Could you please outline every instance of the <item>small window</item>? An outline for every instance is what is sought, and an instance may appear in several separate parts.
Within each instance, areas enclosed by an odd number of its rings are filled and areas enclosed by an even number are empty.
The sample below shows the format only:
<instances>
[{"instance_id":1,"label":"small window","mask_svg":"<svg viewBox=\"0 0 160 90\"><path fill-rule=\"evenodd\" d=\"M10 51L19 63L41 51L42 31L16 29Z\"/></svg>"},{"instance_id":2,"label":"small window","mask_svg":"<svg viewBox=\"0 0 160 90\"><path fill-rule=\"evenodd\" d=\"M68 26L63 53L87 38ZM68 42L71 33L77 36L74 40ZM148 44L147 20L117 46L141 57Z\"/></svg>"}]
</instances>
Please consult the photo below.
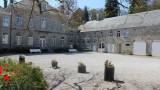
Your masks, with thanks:
<instances>
[{"instance_id":1,"label":"small window","mask_svg":"<svg viewBox=\"0 0 160 90\"><path fill-rule=\"evenodd\" d=\"M130 44L126 44L126 46L130 46Z\"/></svg>"},{"instance_id":2,"label":"small window","mask_svg":"<svg viewBox=\"0 0 160 90\"><path fill-rule=\"evenodd\" d=\"M22 45L22 36L16 36L16 44L18 45Z\"/></svg>"},{"instance_id":3,"label":"small window","mask_svg":"<svg viewBox=\"0 0 160 90\"><path fill-rule=\"evenodd\" d=\"M23 20L22 16L18 15L16 17L16 25L22 25Z\"/></svg>"},{"instance_id":4,"label":"small window","mask_svg":"<svg viewBox=\"0 0 160 90\"><path fill-rule=\"evenodd\" d=\"M9 16L3 16L3 25L4 27L8 27L9 25L9 21L10 23L9 18Z\"/></svg>"},{"instance_id":5,"label":"small window","mask_svg":"<svg viewBox=\"0 0 160 90\"><path fill-rule=\"evenodd\" d=\"M109 34L109 36L113 36L113 31L110 31Z\"/></svg>"},{"instance_id":6,"label":"small window","mask_svg":"<svg viewBox=\"0 0 160 90\"><path fill-rule=\"evenodd\" d=\"M47 18L42 18L41 21L41 28L44 29L46 28L46 22L47 24L46 19Z\"/></svg>"},{"instance_id":7,"label":"small window","mask_svg":"<svg viewBox=\"0 0 160 90\"><path fill-rule=\"evenodd\" d=\"M33 37L28 37L28 45L32 46L33 44Z\"/></svg>"},{"instance_id":8,"label":"small window","mask_svg":"<svg viewBox=\"0 0 160 90\"><path fill-rule=\"evenodd\" d=\"M123 38L128 38L128 36L129 32L127 31L125 31L123 36L125 37Z\"/></svg>"},{"instance_id":9,"label":"small window","mask_svg":"<svg viewBox=\"0 0 160 90\"><path fill-rule=\"evenodd\" d=\"M122 36L120 35L120 31L117 31L117 37L118 37Z\"/></svg>"},{"instance_id":10,"label":"small window","mask_svg":"<svg viewBox=\"0 0 160 90\"><path fill-rule=\"evenodd\" d=\"M43 11L47 10L47 8L48 8L46 3L43 3L42 6Z\"/></svg>"},{"instance_id":11,"label":"small window","mask_svg":"<svg viewBox=\"0 0 160 90\"><path fill-rule=\"evenodd\" d=\"M8 44L8 34L7 33L3 33L2 36L2 44Z\"/></svg>"}]
</instances>

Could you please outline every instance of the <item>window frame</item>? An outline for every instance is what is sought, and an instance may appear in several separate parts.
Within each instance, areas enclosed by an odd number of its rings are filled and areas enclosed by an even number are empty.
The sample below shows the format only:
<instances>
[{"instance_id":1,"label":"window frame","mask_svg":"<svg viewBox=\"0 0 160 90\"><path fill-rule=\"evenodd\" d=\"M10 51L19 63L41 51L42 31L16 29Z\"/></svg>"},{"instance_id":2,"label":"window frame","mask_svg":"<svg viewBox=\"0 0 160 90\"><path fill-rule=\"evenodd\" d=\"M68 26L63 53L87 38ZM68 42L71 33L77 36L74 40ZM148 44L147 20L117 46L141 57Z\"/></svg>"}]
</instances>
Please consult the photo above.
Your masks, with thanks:
<instances>
[{"instance_id":1,"label":"window frame","mask_svg":"<svg viewBox=\"0 0 160 90\"><path fill-rule=\"evenodd\" d=\"M10 17L8 16L3 16L3 21L2 25L5 27L9 27L10 23Z\"/></svg>"},{"instance_id":2,"label":"window frame","mask_svg":"<svg viewBox=\"0 0 160 90\"><path fill-rule=\"evenodd\" d=\"M2 33L2 44L9 44L9 36L8 33ZM8 37L6 38L6 37ZM5 34L5 35L4 34ZM7 35L7 36L6 36Z\"/></svg>"}]
</instances>

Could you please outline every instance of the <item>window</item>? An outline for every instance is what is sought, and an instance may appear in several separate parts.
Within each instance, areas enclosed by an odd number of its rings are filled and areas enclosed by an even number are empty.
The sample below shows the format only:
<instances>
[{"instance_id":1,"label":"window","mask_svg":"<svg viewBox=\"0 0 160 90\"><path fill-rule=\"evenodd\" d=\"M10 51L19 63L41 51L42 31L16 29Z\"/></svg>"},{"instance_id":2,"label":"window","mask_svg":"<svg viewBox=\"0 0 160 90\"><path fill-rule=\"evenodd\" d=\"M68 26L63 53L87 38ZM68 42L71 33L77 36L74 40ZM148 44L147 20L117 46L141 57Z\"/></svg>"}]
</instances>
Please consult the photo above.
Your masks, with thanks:
<instances>
[{"instance_id":1,"label":"window","mask_svg":"<svg viewBox=\"0 0 160 90\"><path fill-rule=\"evenodd\" d=\"M9 25L9 21L10 23L9 18L9 16L3 16L3 25L4 27L8 27Z\"/></svg>"},{"instance_id":2,"label":"window","mask_svg":"<svg viewBox=\"0 0 160 90\"><path fill-rule=\"evenodd\" d=\"M63 49L64 45L64 37L61 37L61 46Z\"/></svg>"},{"instance_id":3,"label":"window","mask_svg":"<svg viewBox=\"0 0 160 90\"><path fill-rule=\"evenodd\" d=\"M45 37L40 37L40 47L43 48L46 46L46 42Z\"/></svg>"},{"instance_id":4,"label":"window","mask_svg":"<svg viewBox=\"0 0 160 90\"><path fill-rule=\"evenodd\" d=\"M32 46L33 44L33 37L28 37L28 45Z\"/></svg>"},{"instance_id":5,"label":"window","mask_svg":"<svg viewBox=\"0 0 160 90\"><path fill-rule=\"evenodd\" d=\"M113 31L110 31L109 34L109 36L113 36Z\"/></svg>"},{"instance_id":6,"label":"window","mask_svg":"<svg viewBox=\"0 0 160 90\"><path fill-rule=\"evenodd\" d=\"M45 3L43 3L42 6L43 11L47 10L47 4Z\"/></svg>"},{"instance_id":7,"label":"window","mask_svg":"<svg viewBox=\"0 0 160 90\"><path fill-rule=\"evenodd\" d=\"M126 44L126 46L130 46L130 44Z\"/></svg>"},{"instance_id":8,"label":"window","mask_svg":"<svg viewBox=\"0 0 160 90\"><path fill-rule=\"evenodd\" d=\"M44 28L42 29L46 28L46 18L42 18L41 21L41 28Z\"/></svg>"},{"instance_id":9,"label":"window","mask_svg":"<svg viewBox=\"0 0 160 90\"><path fill-rule=\"evenodd\" d=\"M128 38L128 36L129 32L127 31L125 31L123 36L125 37L123 38Z\"/></svg>"},{"instance_id":10,"label":"window","mask_svg":"<svg viewBox=\"0 0 160 90\"><path fill-rule=\"evenodd\" d=\"M52 39L53 43L54 48L56 45L56 38L54 38Z\"/></svg>"},{"instance_id":11,"label":"window","mask_svg":"<svg viewBox=\"0 0 160 90\"><path fill-rule=\"evenodd\" d=\"M22 16L18 15L16 17L16 25L22 25L22 18L23 20Z\"/></svg>"},{"instance_id":12,"label":"window","mask_svg":"<svg viewBox=\"0 0 160 90\"><path fill-rule=\"evenodd\" d=\"M22 36L16 36L16 44L18 45L22 45Z\"/></svg>"},{"instance_id":13,"label":"window","mask_svg":"<svg viewBox=\"0 0 160 90\"><path fill-rule=\"evenodd\" d=\"M7 33L3 33L2 36L2 44L8 44L8 34Z\"/></svg>"},{"instance_id":14,"label":"window","mask_svg":"<svg viewBox=\"0 0 160 90\"><path fill-rule=\"evenodd\" d=\"M117 37L118 37L122 36L120 35L120 31L117 31Z\"/></svg>"}]
</instances>

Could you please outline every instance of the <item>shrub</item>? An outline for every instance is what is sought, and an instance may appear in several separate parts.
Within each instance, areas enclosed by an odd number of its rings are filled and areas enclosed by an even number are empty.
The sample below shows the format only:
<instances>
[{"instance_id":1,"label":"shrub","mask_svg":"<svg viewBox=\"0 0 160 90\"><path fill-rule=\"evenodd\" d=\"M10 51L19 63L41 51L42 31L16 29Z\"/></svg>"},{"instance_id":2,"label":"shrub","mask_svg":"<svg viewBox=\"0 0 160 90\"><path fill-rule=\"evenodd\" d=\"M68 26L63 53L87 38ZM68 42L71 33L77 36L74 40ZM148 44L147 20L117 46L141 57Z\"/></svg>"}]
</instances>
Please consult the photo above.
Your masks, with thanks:
<instances>
[{"instance_id":1,"label":"shrub","mask_svg":"<svg viewBox=\"0 0 160 90\"><path fill-rule=\"evenodd\" d=\"M57 48L53 50L55 53L63 53L68 52L68 48Z\"/></svg>"},{"instance_id":2,"label":"shrub","mask_svg":"<svg viewBox=\"0 0 160 90\"><path fill-rule=\"evenodd\" d=\"M19 62L20 64L25 63L25 56L21 55L19 57Z\"/></svg>"},{"instance_id":3,"label":"shrub","mask_svg":"<svg viewBox=\"0 0 160 90\"><path fill-rule=\"evenodd\" d=\"M10 60L0 60L0 90L47 90L47 86L46 82L43 77L42 71L38 68L32 68L31 65L24 64L20 64Z\"/></svg>"},{"instance_id":4,"label":"shrub","mask_svg":"<svg viewBox=\"0 0 160 90\"><path fill-rule=\"evenodd\" d=\"M115 69L113 64L107 60L105 63L105 67L104 78L105 81L114 81L114 73Z\"/></svg>"},{"instance_id":5,"label":"shrub","mask_svg":"<svg viewBox=\"0 0 160 90\"><path fill-rule=\"evenodd\" d=\"M84 63L80 62L78 65L78 73L86 73L86 65Z\"/></svg>"},{"instance_id":6,"label":"shrub","mask_svg":"<svg viewBox=\"0 0 160 90\"><path fill-rule=\"evenodd\" d=\"M58 62L56 60L52 60L52 62L51 63L53 68L58 68Z\"/></svg>"}]
</instances>

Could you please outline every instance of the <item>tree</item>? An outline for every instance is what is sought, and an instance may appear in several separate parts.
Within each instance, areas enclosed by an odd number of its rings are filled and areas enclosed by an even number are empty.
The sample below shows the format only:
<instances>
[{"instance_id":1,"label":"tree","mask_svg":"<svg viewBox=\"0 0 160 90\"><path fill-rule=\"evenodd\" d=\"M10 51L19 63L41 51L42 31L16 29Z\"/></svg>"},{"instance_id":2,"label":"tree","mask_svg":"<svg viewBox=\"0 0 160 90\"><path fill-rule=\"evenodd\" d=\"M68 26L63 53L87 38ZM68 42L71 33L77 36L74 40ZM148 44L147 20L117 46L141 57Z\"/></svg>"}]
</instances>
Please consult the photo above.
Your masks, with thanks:
<instances>
[{"instance_id":1,"label":"tree","mask_svg":"<svg viewBox=\"0 0 160 90\"><path fill-rule=\"evenodd\" d=\"M118 0L106 0L105 7L105 11L104 9L105 15L106 18L118 16L119 15L120 7L119 9L119 4Z\"/></svg>"},{"instance_id":2,"label":"tree","mask_svg":"<svg viewBox=\"0 0 160 90\"><path fill-rule=\"evenodd\" d=\"M130 4L131 4L129 8L129 12L130 14L135 13L146 11L148 10L147 7L148 7L147 4L148 1L146 0L130 0Z\"/></svg>"},{"instance_id":3,"label":"tree","mask_svg":"<svg viewBox=\"0 0 160 90\"><path fill-rule=\"evenodd\" d=\"M97 10L96 9L92 9L89 11L90 13L91 20L97 20L98 18L98 14L99 14Z\"/></svg>"},{"instance_id":4,"label":"tree","mask_svg":"<svg viewBox=\"0 0 160 90\"><path fill-rule=\"evenodd\" d=\"M8 0L4 0L4 8L8 7L7 6Z\"/></svg>"},{"instance_id":5,"label":"tree","mask_svg":"<svg viewBox=\"0 0 160 90\"><path fill-rule=\"evenodd\" d=\"M84 15L83 17L84 19L83 18L84 22L90 21L89 20L89 14L88 9L85 5L84 11Z\"/></svg>"},{"instance_id":6,"label":"tree","mask_svg":"<svg viewBox=\"0 0 160 90\"><path fill-rule=\"evenodd\" d=\"M153 10L160 9L160 0L153 0L153 2L151 2L150 9L151 10Z\"/></svg>"},{"instance_id":7,"label":"tree","mask_svg":"<svg viewBox=\"0 0 160 90\"><path fill-rule=\"evenodd\" d=\"M83 19L84 11L79 8L79 9L76 10L72 15L71 19L70 24L72 27L72 28L76 28L82 24L83 23Z\"/></svg>"},{"instance_id":8,"label":"tree","mask_svg":"<svg viewBox=\"0 0 160 90\"><path fill-rule=\"evenodd\" d=\"M65 23L69 25L71 20L72 15L77 9L77 0L57 0L60 1L60 5L59 9L64 16L66 20L65 21L67 22Z\"/></svg>"}]
</instances>

